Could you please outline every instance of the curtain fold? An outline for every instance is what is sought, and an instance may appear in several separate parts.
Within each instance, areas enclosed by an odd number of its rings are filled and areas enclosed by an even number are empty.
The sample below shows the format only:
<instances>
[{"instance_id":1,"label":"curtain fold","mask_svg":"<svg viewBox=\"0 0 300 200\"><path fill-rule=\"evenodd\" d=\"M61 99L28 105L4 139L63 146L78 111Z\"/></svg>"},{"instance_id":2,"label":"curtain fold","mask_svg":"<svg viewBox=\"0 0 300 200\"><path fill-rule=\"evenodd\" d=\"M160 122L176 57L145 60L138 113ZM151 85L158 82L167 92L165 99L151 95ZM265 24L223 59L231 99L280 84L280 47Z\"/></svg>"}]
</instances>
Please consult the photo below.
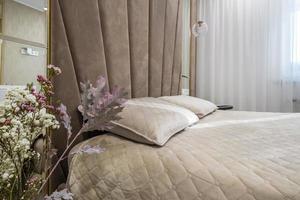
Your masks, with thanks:
<instances>
[{"instance_id":1,"label":"curtain fold","mask_svg":"<svg viewBox=\"0 0 300 200\"><path fill-rule=\"evenodd\" d=\"M295 96L294 84L300 81L293 76L295 63L292 60L293 46L299 46L300 44L293 41L292 36L294 32L293 14L295 11L295 2L300 0L247 0L243 1L235 0L216 0L210 1L204 0L200 0L199 9L199 18L207 22L209 29L208 34L198 39L197 70L197 96L210 100L218 104L232 104L238 110L285 112L292 112L294 107L293 100Z\"/></svg>"}]
</instances>

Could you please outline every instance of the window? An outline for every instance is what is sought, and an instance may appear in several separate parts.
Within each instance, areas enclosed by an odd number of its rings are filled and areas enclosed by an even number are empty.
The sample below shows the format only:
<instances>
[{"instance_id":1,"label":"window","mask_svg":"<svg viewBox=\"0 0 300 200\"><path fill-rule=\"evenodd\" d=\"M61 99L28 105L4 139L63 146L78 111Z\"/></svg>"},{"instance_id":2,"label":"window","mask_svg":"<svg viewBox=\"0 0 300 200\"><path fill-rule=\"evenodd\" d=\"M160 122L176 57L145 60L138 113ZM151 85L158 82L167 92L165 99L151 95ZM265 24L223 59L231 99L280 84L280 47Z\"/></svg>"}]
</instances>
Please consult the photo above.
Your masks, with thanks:
<instances>
[{"instance_id":1,"label":"window","mask_svg":"<svg viewBox=\"0 0 300 200\"><path fill-rule=\"evenodd\" d=\"M292 15L292 35L291 39L292 57L293 75L293 80L298 82L299 80L300 82L300 0L296 0L296 4Z\"/></svg>"},{"instance_id":2,"label":"window","mask_svg":"<svg viewBox=\"0 0 300 200\"><path fill-rule=\"evenodd\" d=\"M293 20L293 27L292 48L292 58L293 64L300 65L300 10L298 10L294 13Z\"/></svg>"}]
</instances>

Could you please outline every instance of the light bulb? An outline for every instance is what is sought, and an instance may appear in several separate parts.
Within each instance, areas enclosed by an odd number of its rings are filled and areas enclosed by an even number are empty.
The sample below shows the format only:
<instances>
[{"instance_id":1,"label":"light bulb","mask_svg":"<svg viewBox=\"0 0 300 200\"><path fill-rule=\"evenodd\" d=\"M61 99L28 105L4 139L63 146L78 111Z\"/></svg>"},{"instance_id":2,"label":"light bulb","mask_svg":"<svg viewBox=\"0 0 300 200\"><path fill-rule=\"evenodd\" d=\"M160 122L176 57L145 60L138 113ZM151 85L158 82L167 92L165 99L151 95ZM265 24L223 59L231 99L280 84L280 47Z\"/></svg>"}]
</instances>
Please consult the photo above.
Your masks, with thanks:
<instances>
[{"instance_id":1,"label":"light bulb","mask_svg":"<svg viewBox=\"0 0 300 200\"><path fill-rule=\"evenodd\" d=\"M193 25L192 29L192 33L195 37L199 37L201 35L205 35L208 31L208 26L205 22L201 21L199 21Z\"/></svg>"}]
</instances>

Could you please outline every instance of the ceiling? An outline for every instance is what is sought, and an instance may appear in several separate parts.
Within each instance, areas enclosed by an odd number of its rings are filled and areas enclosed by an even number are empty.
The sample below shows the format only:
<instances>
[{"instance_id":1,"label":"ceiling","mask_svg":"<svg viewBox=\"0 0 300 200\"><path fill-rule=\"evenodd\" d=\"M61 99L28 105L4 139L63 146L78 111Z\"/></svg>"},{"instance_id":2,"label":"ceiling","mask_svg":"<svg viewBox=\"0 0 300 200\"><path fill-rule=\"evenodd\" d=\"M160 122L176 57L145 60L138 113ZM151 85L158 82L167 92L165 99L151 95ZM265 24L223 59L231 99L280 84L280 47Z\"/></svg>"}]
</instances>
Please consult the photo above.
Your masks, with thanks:
<instances>
[{"instance_id":1,"label":"ceiling","mask_svg":"<svg viewBox=\"0 0 300 200\"><path fill-rule=\"evenodd\" d=\"M22 4L32 8L43 12L45 7L47 7L47 0L14 0L14 1Z\"/></svg>"}]
</instances>

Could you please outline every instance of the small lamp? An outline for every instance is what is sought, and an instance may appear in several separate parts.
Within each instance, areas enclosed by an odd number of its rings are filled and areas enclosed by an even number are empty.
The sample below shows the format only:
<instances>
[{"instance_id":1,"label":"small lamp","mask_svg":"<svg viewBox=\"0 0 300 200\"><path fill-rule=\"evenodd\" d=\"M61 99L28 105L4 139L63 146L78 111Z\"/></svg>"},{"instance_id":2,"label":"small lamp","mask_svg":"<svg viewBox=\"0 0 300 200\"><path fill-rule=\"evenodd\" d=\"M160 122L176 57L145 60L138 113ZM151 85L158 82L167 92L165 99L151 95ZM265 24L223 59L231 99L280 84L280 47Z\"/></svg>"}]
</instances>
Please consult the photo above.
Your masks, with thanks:
<instances>
[{"instance_id":1,"label":"small lamp","mask_svg":"<svg viewBox=\"0 0 300 200\"><path fill-rule=\"evenodd\" d=\"M201 35L205 35L208 31L208 25L203 21L199 21L193 25L192 29L192 33L195 37L199 37Z\"/></svg>"}]
</instances>

